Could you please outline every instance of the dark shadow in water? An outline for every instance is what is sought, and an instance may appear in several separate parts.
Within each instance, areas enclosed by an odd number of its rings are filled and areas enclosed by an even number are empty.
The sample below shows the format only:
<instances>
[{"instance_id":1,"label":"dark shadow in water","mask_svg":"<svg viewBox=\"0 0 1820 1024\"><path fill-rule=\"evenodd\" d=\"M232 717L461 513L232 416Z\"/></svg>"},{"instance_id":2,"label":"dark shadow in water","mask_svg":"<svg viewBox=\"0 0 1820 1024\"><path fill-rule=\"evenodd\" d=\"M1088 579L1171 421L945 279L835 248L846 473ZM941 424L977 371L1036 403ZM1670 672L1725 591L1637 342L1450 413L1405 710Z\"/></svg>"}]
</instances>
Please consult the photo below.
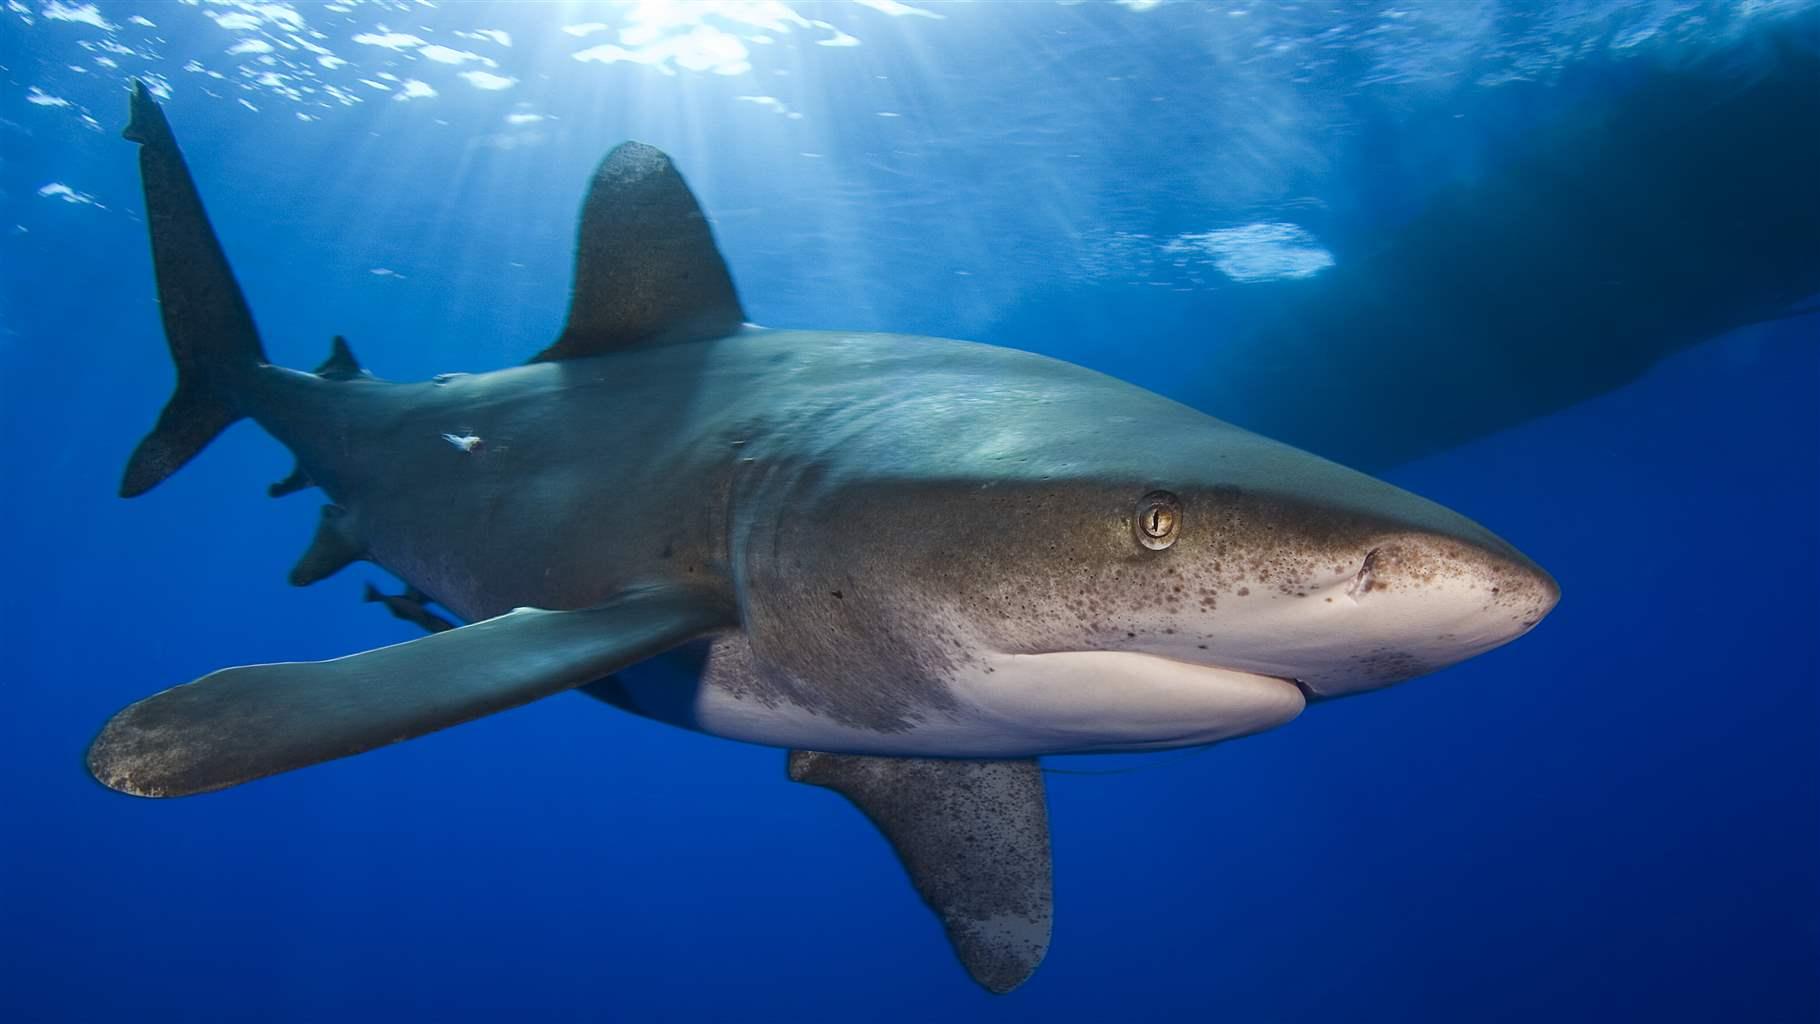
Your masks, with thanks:
<instances>
[{"instance_id":1,"label":"dark shadow in water","mask_svg":"<svg viewBox=\"0 0 1820 1024\"><path fill-rule=\"evenodd\" d=\"M1336 267L1311 278L1185 294L1149 289L1135 310L1128 289L1082 289L1039 315L1049 323L1071 323L1089 351L1095 334L1129 341L1096 362L1116 375L1142 378L1141 337L1207 334L1203 362L1172 366L1167 379L1141 381L1229 421L1360 468L1377 470L1449 448L1621 387L1670 354L1740 326L1820 309L1820 50L1820 18L1807 18L1695 65L1625 71L1633 86L1616 94L1590 89L1560 117L1490 153L1492 171L1442 187L1403 226L1362 247L1344 248ZM994 327L994 340L1023 345L1031 311L1020 309Z\"/></svg>"},{"instance_id":2,"label":"dark shadow in water","mask_svg":"<svg viewBox=\"0 0 1820 1024\"><path fill-rule=\"evenodd\" d=\"M1784 315L1820 290L1820 131L1820 53L1776 38L1773 58L1747 83L1716 66L1657 72L1607 104L1583 105L1485 178L1445 190L1384 245L1311 280L1274 285L1256 298L1257 328L1220 349L1193 398L1216 410L1229 403L1245 410L1245 426L1353 464L1377 468L1443 449L1621 386L1678 350L1742 325Z\"/></svg>"}]
</instances>

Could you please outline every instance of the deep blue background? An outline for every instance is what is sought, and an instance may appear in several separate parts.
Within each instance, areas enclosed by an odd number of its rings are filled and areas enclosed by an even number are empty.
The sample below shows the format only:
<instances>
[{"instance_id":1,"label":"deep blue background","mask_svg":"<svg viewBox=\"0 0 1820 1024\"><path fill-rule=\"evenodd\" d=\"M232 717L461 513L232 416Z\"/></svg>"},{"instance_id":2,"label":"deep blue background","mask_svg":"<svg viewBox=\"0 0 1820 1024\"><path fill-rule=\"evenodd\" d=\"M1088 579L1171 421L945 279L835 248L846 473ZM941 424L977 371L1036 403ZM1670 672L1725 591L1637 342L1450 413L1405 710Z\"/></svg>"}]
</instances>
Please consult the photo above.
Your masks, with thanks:
<instances>
[{"instance_id":1,"label":"deep blue background","mask_svg":"<svg viewBox=\"0 0 1820 1024\"><path fill-rule=\"evenodd\" d=\"M289 461L271 440L241 426L156 492L128 504L112 497L120 467L170 386L138 210L133 148L117 139L123 74L160 66L176 91L167 106L276 360L312 366L337 331L383 376L488 368L522 359L554 334L566 296L573 212L592 162L627 135L669 148L705 201L754 319L774 326L841 326L965 336L1069 357L1172 394L1193 393L1158 355L1220 344L1217 332L1149 332L1158 303L1203 302L1215 324L1230 284L1184 293L1112 255L1154 238L1291 215L1342 251L1574 98L1543 71L1512 85L1497 74L1570 53L1624 76L1702 45L1748 47L1750 29L1716 20L1628 47L1611 21L1438 18L1386 51L1402 18L1305 10L1263 30L1216 9L946 8L944 21L800 4L864 41L822 49L800 25L732 76L571 62L560 18L475 7L348 16L480 51L452 28L505 24L516 45L493 52L516 88L478 93L427 61L394 70L436 82L438 98L322 110L216 84L217 100L177 68L194 53L221 68L231 35L187 7L119 5L101 9L118 31L1 12L0 440L5 715L0 716L0 1015L10 1020L499 1018L519 1009L539 1018L1127 1019L1171 1013L1221 1020L1811 1020L1820 1017L1820 589L1820 325L1811 318L1745 329L1669 359L1626 388L1385 475L1488 524L1558 575L1566 595L1554 615L1521 642L1407 687L1314 709L1288 728L1199 754L1073 761L1049 782L1058 890L1054 947L1033 982L998 1000L971 985L873 829L835 795L786 783L780 753L679 733L567 696L383 751L191 801L133 801L100 789L80 767L91 733L123 703L226 664L337 655L406 638L409 630L357 599L370 566L296 592L282 578L312 531L316 502L262 496ZM1106 290L1119 337L1043 319L1040 295L1072 281ZM152 50L125 22L137 10L157 21L157 56L97 68L82 39ZM356 28L304 9L364 75L395 59L343 41ZM506 113L544 111L535 142L496 143ZM52 181L92 194L104 209L34 195ZM734 97L777 95L801 120ZM73 106L25 103L36 85Z\"/></svg>"}]
</instances>

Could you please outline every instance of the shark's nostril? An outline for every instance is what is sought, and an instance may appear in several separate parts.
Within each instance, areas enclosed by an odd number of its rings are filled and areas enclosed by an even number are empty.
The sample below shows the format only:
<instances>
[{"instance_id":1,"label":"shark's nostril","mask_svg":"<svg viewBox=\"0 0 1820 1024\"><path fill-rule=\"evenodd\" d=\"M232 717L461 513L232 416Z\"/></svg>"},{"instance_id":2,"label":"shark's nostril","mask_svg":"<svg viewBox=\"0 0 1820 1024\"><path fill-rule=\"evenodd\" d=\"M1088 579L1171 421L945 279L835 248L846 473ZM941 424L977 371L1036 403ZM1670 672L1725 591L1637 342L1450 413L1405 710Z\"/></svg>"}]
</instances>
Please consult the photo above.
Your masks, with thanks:
<instances>
[{"instance_id":1,"label":"shark's nostril","mask_svg":"<svg viewBox=\"0 0 1820 1024\"><path fill-rule=\"evenodd\" d=\"M1347 595L1356 601L1375 588L1374 569L1379 549L1374 547L1366 555L1357 573L1347 588Z\"/></svg>"}]
</instances>

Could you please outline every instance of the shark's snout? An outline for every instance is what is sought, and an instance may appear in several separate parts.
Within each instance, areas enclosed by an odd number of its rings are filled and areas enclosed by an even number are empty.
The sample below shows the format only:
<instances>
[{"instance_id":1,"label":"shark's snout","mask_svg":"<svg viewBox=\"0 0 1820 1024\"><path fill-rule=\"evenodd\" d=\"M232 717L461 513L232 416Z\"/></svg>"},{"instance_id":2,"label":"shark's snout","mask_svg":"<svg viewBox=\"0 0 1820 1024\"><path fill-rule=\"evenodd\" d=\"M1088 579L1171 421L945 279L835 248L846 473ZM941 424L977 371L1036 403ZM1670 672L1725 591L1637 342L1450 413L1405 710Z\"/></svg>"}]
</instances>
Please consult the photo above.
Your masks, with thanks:
<instances>
[{"instance_id":1,"label":"shark's snout","mask_svg":"<svg viewBox=\"0 0 1820 1024\"><path fill-rule=\"evenodd\" d=\"M1448 537L1417 533L1374 543L1366 552L1346 591L1358 603L1376 594L1432 588L1449 589L1449 584L1463 584L1469 592L1481 590L1499 604L1523 606L1534 610L1536 622L1559 600L1559 585L1545 570L1500 540L1485 546Z\"/></svg>"},{"instance_id":2,"label":"shark's snout","mask_svg":"<svg viewBox=\"0 0 1820 1024\"><path fill-rule=\"evenodd\" d=\"M1501 539L1424 531L1413 531L1374 539L1365 549L1355 572L1342 588L1341 608L1307 638L1314 648L1329 649L1334 638L1345 637L1345 659L1314 657L1297 677L1314 697L1329 697L1370 690L1441 669L1507 643L1532 629L1560 600L1560 587L1550 574Z\"/></svg>"}]
</instances>

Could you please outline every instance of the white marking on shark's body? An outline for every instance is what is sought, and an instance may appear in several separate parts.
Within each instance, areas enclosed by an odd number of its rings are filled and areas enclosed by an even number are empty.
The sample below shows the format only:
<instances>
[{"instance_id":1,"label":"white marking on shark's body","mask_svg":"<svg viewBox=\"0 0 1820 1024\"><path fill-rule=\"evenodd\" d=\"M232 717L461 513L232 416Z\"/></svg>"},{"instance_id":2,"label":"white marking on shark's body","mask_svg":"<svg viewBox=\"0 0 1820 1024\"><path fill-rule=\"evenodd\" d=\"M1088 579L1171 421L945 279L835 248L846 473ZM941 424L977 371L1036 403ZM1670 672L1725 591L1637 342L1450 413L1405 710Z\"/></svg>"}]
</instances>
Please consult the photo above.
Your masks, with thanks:
<instances>
[{"instance_id":1,"label":"white marking on shark's body","mask_svg":"<svg viewBox=\"0 0 1820 1024\"><path fill-rule=\"evenodd\" d=\"M95 776L122 792L163 796L200 792L373 748L575 687L651 718L733 739L792 748L791 777L847 794L888 834L976 980L1004 992L1034 971L1049 936L1049 865L1039 755L1202 745L1283 725L1311 701L1385 686L1492 648L1535 626L1559 595L1549 576L1485 529L1420 497L1226 424L1119 380L1039 355L965 342L891 335L767 330L749 326L693 197L662 153L629 142L604 162L583 209L575 292L565 333L530 365L415 384L382 381L361 369L342 341L315 374L270 367L159 108L140 90L128 136L139 142L166 328L180 376L176 395L128 467L123 493L148 490L244 415L294 451L299 467L276 491L318 486L334 499L292 581L307 584L361 558L386 566L412 587L388 606L436 629L430 598L474 624L332 662L231 668L130 706L105 727L89 754ZM688 656L694 671L617 674L643 660Z\"/></svg>"}]
</instances>

